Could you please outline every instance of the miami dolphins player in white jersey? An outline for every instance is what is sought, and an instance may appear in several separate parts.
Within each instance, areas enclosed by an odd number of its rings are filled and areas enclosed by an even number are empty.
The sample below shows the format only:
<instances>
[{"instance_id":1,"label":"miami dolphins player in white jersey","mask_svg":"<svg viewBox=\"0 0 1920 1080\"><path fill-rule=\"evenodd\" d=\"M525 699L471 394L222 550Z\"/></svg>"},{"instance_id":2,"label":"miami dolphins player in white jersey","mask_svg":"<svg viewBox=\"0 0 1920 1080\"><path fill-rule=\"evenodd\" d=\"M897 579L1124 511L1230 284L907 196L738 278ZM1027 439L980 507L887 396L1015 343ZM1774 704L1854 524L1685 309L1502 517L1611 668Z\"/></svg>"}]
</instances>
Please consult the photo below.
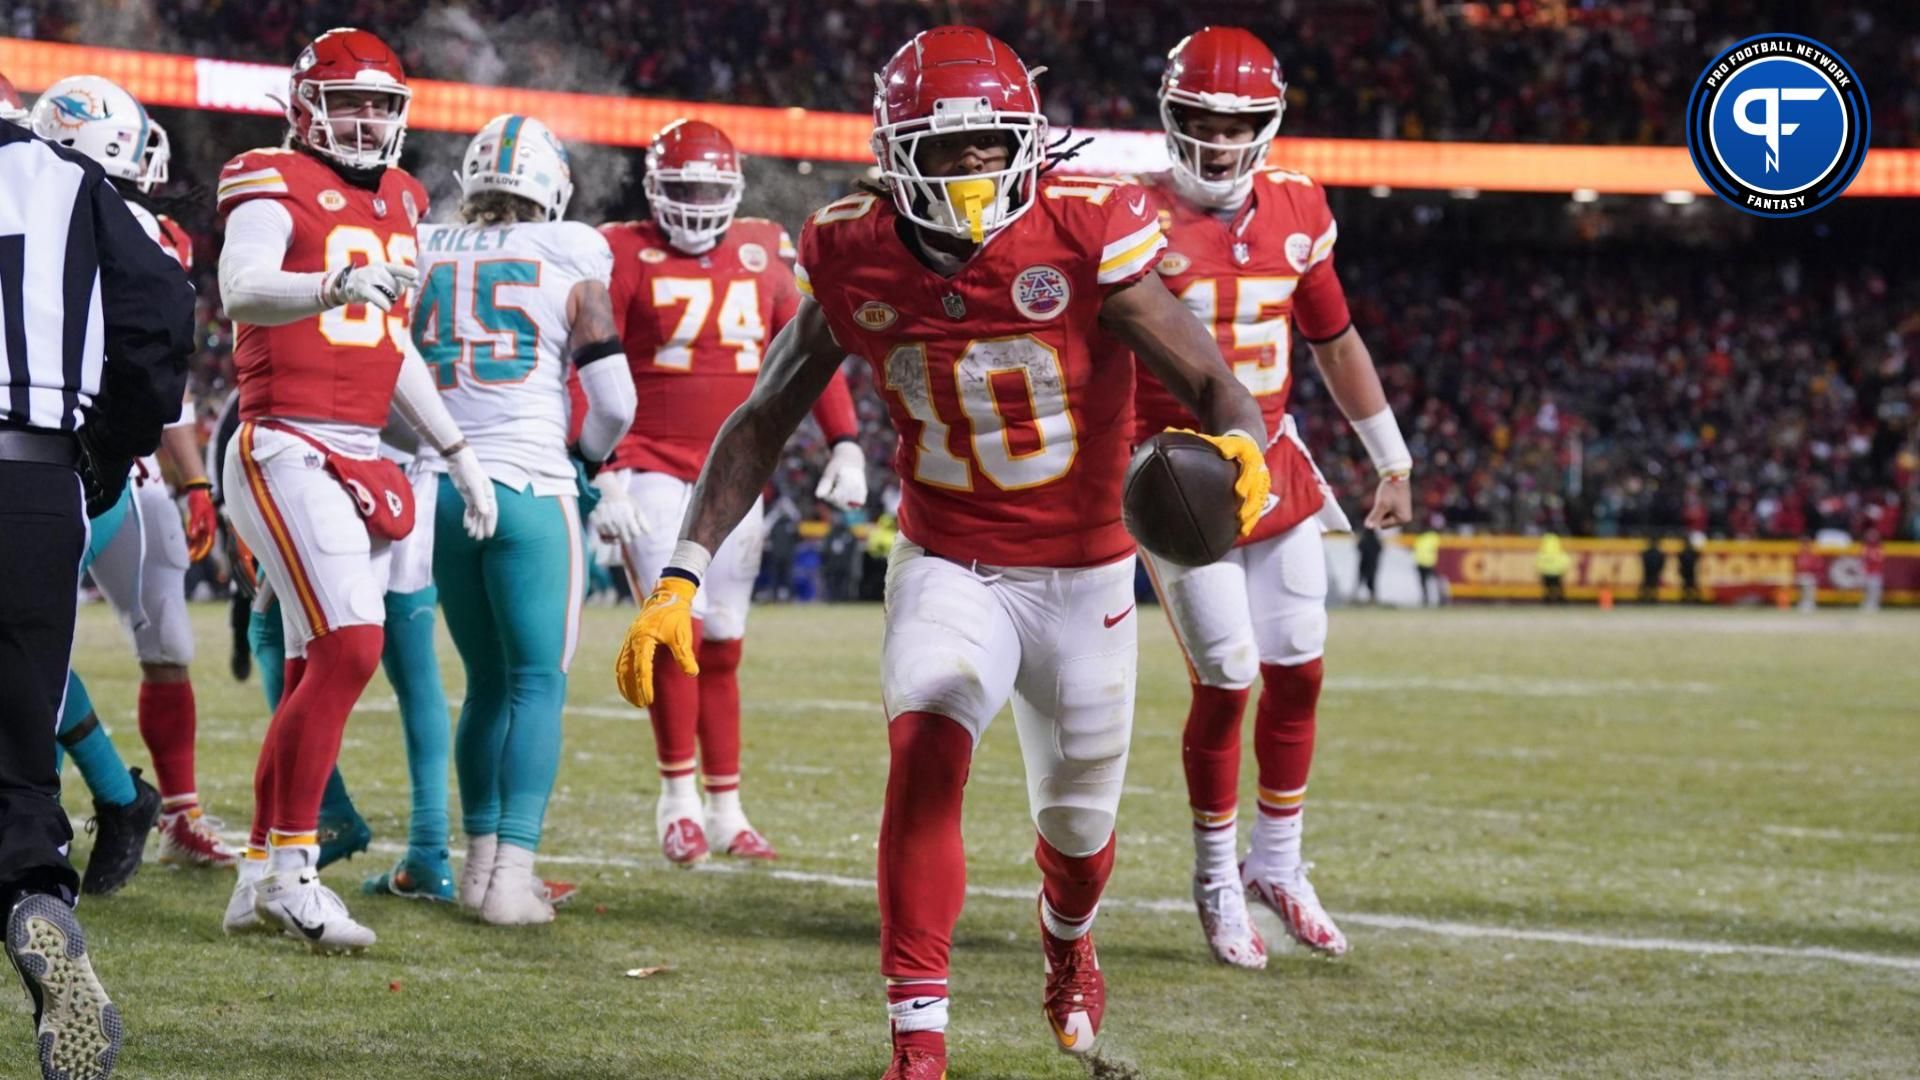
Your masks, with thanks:
<instances>
[{"instance_id":1,"label":"miami dolphins player in white jersey","mask_svg":"<svg viewBox=\"0 0 1920 1080\"><path fill-rule=\"evenodd\" d=\"M503 114L474 136L462 161L460 224L419 227L419 294L412 325L413 341L436 374L443 400L494 482L500 522L491 538L474 542L462 527L463 502L449 482L443 481L435 511L434 579L468 679L454 751L468 849L459 884L460 902L490 924L515 925L549 922L555 912L532 866L559 760L566 680L577 637L584 574L574 454L591 465L605 460L632 422L636 395L619 341L607 287L613 260L606 240L586 224L562 221L573 188L565 149L540 120ZM594 509L596 528L630 537L642 527L634 508L617 497ZM569 368L579 372L588 407L570 452Z\"/></svg>"}]
</instances>

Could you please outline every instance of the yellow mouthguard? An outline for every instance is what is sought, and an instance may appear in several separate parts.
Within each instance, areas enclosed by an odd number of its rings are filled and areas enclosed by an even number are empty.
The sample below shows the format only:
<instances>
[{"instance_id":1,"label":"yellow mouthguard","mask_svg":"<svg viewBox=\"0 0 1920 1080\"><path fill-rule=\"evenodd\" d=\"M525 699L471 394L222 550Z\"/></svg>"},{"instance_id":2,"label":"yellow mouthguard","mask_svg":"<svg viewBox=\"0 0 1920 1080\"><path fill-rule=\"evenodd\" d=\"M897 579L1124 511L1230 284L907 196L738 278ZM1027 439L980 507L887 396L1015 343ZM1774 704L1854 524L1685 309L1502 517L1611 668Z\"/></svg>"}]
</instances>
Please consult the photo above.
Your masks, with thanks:
<instances>
[{"instance_id":1,"label":"yellow mouthguard","mask_svg":"<svg viewBox=\"0 0 1920 1080\"><path fill-rule=\"evenodd\" d=\"M984 241L984 209L996 195L996 185L994 180L987 178L951 181L946 185L949 201L967 220L973 242L978 244Z\"/></svg>"}]
</instances>

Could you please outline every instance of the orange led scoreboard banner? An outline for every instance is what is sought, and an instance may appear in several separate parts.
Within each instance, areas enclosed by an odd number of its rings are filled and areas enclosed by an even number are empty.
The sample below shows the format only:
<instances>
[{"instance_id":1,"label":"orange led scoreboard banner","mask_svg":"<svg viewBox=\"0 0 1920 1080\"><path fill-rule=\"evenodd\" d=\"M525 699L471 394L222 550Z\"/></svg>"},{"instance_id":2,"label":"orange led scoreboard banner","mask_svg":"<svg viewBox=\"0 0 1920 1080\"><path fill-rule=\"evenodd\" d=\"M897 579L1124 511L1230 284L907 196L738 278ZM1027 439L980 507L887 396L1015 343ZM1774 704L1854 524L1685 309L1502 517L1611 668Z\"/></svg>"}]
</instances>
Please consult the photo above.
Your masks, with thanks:
<instances>
[{"instance_id":1,"label":"orange led scoreboard banner","mask_svg":"<svg viewBox=\"0 0 1920 1080\"><path fill-rule=\"evenodd\" d=\"M1442 536L1438 571L1447 578L1450 595L1457 600L1540 600L1543 591L1535 560L1540 542L1536 536ZM1797 541L1709 540L1700 549L1697 577L1703 600L1714 603L1776 603L1783 593L1797 601ZM1566 595L1573 600L1596 600L1604 590L1621 603L1637 598L1641 584L1643 540L1566 538L1562 544L1572 564L1564 579ZM1817 598L1824 604L1859 604L1868 574L1861 545L1815 547L1822 568L1816 578ZM1883 545L1883 601L1890 605L1920 605L1920 543L1890 543ZM1667 602L1683 598L1677 560L1682 543L1671 539L1661 544L1666 556L1657 595ZM1411 545L1411 537L1402 535L1401 544Z\"/></svg>"},{"instance_id":2,"label":"orange led scoreboard banner","mask_svg":"<svg viewBox=\"0 0 1920 1080\"><path fill-rule=\"evenodd\" d=\"M1281 137L1270 160L1331 186L1567 193L1583 189L1610 194L1661 194L1672 191L1707 192L1683 147L1590 146ZM693 116L721 125L747 153L786 159L870 163L868 115L519 89L414 79L413 128L471 134L500 112L518 112L540 117L564 139L620 146L645 146L654 132L676 117ZM0 70L28 94L71 74L101 74L121 84L149 105L271 115L281 113L287 77L286 67L0 37ZM1159 132L1082 131L1094 140L1075 160L1074 169L1097 173L1151 171L1166 167L1165 141ZM1847 196L1920 197L1920 150L1872 149Z\"/></svg>"}]
</instances>

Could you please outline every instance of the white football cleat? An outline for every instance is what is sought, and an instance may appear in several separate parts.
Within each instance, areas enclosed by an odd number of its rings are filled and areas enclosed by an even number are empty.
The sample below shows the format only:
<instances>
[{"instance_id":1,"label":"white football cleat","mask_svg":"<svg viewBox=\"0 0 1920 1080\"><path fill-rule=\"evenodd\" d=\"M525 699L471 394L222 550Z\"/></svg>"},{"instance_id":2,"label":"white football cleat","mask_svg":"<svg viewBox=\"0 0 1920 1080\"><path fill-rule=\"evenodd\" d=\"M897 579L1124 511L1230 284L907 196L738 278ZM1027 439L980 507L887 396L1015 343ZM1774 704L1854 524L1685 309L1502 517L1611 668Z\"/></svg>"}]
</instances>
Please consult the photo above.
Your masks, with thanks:
<instances>
[{"instance_id":1,"label":"white football cleat","mask_svg":"<svg viewBox=\"0 0 1920 1080\"><path fill-rule=\"evenodd\" d=\"M373 945L377 937L372 930L356 922L339 896L319 881L318 871L309 866L293 870L267 873L255 887L255 911L264 923L283 927L289 935L305 940L314 952L323 954L356 951Z\"/></svg>"},{"instance_id":2,"label":"white football cleat","mask_svg":"<svg viewBox=\"0 0 1920 1080\"><path fill-rule=\"evenodd\" d=\"M195 867L228 867L234 865L241 853L223 843L217 832L218 821L197 812L182 811L162 814L157 828L159 833L158 860L161 864Z\"/></svg>"},{"instance_id":3,"label":"white football cleat","mask_svg":"<svg viewBox=\"0 0 1920 1080\"><path fill-rule=\"evenodd\" d=\"M458 897L461 907L477 913L483 908L498 848L496 833L469 837L466 853L459 876Z\"/></svg>"},{"instance_id":4,"label":"white football cleat","mask_svg":"<svg viewBox=\"0 0 1920 1080\"><path fill-rule=\"evenodd\" d=\"M480 913L482 920L492 925L509 926L536 925L555 921L555 909L544 897L544 889L535 889L540 884L533 874L534 852L508 843L498 847L491 877Z\"/></svg>"},{"instance_id":5,"label":"white football cleat","mask_svg":"<svg viewBox=\"0 0 1920 1080\"><path fill-rule=\"evenodd\" d=\"M1267 966L1267 945L1249 917L1243 887L1237 878L1210 881L1196 876L1193 886L1193 894L1204 935L1215 959L1221 963L1249 970L1261 970Z\"/></svg>"},{"instance_id":6,"label":"white football cleat","mask_svg":"<svg viewBox=\"0 0 1920 1080\"><path fill-rule=\"evenodd\" d=\"M229 934L271 932L275 927L261 921L255 910L256 885L267 873L268 862L263 859L242 858L238 861L236 885L227 905L223 919L223 930Z\"/></svg>"},{"instance_id":7,"label":"white football cleat","mask_svg":"<svg viewBox=\"0 0 1920 1080\"><path fill-rule=\"evenodd\" d=\"M663 856L675 866L690 867L709 858L710 849L702 823L702 811L698 800L689 801L669 798L663 793L656 807L656 832Z\"/></svg>"},{"instance_id":8,"label":"white football cleat","mask_svg":"<svg viewBox=\"0 0 1920 1080\"><path fill-rule=\"evenodd\" d=\"M1349 950L1347 939L1322 906L1307 876L1311 864L1301 863L1294 870L1271 875L1257 870L1249 864L1242 864L1242 877L1246 892L1273 911L1281 920L1292 937L1302 945L1329 956L1342 956Z\"/></svg>"}]
</instances>

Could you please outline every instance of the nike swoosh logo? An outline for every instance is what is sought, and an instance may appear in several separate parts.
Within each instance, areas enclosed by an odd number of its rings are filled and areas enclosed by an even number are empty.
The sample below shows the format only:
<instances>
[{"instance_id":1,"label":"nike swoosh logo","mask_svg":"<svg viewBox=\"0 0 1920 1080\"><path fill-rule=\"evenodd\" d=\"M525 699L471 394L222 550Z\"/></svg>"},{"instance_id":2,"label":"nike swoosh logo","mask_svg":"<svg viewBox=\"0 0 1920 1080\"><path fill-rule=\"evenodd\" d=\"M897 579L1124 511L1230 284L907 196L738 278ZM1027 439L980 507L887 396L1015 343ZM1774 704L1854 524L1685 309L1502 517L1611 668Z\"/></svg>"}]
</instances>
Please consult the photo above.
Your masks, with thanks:
<instances>
[{"instance_id":1,"label":"nike swoosh logo","mask_svg":"<svg viewBox=\"0 0 1920 1080\"><path fill-rule=\"evenodd\" d=\"M1279 496L1270 493L1260 513L1261 518L1275 509L1280 505L1281 500Z\"/></svg>"},{"instance_id":2,"label":"nike swoosh logo","mask_svg":"<svg viewBox=\"0 0 1920 1080\"><path fill-rule=\"evenodd\" d=\"M1132 213L1136 216L1143 214L1146 206L1146 196L1143 194L1138 196L1128 204Z\"/></svg>"},{"instance_id":3,"label":"nike swoosh logo","mask_svg":"<svg viewBox=\"0 0 1920 1080\"><path fill-rule=\"evenodd\" d=\"M910 1008L917 1010L930 1006L945 999L929 998L927 999L917 999L910 1002Z\"/></svg>"},{"instance_id":4,"label":"nike swoosh logo","mask_svg":"<svg viewBox=\"0 0 1920 1080\"><path fill-rule=\"evenodd\" d=\"M1112 628L1125 619L1128 615L1134 611L1135 605L1130 604L1126 609L1115 615L1104 617L1104 624L1106 628Z\"/></svg>"},{"instance_id":5,"label":"nike swoosh logo","mask_svg":"<svg viewBox=\"0 0 1920 1080\"><path fill-rule=\"evenodd\" d=\"M297 929L310 940L317 941L325 934L325 925L321 924L310 926L290 915L286 919Z\"/></svg>"}]
</instances>

